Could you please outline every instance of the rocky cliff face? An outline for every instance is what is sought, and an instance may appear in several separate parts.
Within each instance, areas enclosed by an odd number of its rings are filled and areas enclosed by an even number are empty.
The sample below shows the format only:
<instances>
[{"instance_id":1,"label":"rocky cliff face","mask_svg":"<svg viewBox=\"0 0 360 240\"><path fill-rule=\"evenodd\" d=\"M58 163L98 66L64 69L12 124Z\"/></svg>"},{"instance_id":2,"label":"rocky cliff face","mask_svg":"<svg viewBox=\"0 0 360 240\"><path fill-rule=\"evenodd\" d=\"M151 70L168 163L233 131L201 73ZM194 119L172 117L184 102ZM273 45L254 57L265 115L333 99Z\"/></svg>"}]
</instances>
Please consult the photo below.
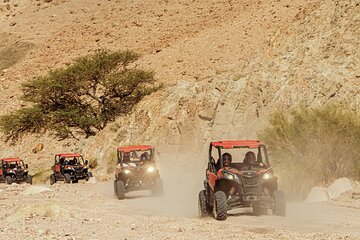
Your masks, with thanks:
<instances>
[{"instance_id":1,"label":"rocky cliff face","mask_svg":"<svg viewBox=\"0 0 360 240\"><path fill-rule=\"evenodd\" d=\"M101 161L110 157L114 147L120 145L147 142L157 146L162 160L169 159L180 160L184 166L195 163L199 168L205 165L208 142L215 139L243 139L256 138L258 132L266 123L268 115L275 110L289 109L301 103L313 106L334 102L347 102L356 110L360 105L360 53L359 49L360 43L359 1L323 1L309 5L297 14L294 23L287 28L281 29L269 40L268 45L259 51L237 75L226 73L215 74L203 80L195 82L180 81L175 85L146 98L129 117L120 119L97 137L95 141L88 145L88 150L97 149Z\"/></svg>"}]
</instances>

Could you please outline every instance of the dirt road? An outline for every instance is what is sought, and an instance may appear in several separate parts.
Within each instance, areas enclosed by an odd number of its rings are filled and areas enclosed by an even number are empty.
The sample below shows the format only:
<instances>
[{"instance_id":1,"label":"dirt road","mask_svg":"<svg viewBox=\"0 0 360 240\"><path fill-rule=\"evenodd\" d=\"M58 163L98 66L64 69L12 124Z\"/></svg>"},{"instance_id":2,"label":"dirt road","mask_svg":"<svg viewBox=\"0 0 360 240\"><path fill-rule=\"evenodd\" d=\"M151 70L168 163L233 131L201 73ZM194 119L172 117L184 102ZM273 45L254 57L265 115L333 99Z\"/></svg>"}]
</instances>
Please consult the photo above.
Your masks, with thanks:
<instances>
[{"instance_id":1,"label":"dirt road","mask_svg":"<svg viewBox=\"0 0 360 240\"><path fill-rule=\"evenodd\" d=\"M114 195L112 182L82 183L66 185L62 183L51 186L35 186L24 185L0 186L0 199L1 213L0 237L4 239L13 236L17 239L202 239L265 239L360 239L360 200L354 201L352 205L347 207L331 204L319 204L289 203L287 217L264 216L258 217L252 216L250 210L232 212L230 217L225 221L220 222L211 218L201 219L197 218L196 201L196 194L190 195L193 188L187 187L180 190L178 195L174 194L159 198L151 197L147 191L128 194L128 199L121 201L117 200ZM27 195L30 191L39 192ZM52 190L40 193L40 190Z\"/></svg>"}]
</instances>

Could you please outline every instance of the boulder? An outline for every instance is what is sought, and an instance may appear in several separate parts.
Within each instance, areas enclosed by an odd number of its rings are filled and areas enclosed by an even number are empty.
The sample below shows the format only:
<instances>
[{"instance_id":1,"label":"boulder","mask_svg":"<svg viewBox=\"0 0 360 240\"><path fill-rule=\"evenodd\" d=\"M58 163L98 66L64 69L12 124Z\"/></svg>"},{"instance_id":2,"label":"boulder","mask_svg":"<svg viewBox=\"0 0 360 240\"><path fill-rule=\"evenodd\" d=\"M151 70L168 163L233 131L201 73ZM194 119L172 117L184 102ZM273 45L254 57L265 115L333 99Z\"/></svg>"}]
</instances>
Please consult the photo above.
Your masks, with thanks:
<instances>
[{"instance_id":1,"label":"boulder","mask_svg":"<svg viewBox=\"0 0 360 240\"><path fill-rule=\"evenodd\" d=\"M18 207L13 214L7 217L6 220L8 222L17 222L22 220L29 219L36 217L42 217L62 219L66 219L72 217L71 213L67 210L55 204L50 203L48 204L34 205L32 206Z\"/></svg>"},{"instance_id":2,"label":"boulder","mask_svg":"<svg viewBox=\"0 0 360 240\"><path fill-rule=\"evenodd\" d=\"M338 178L340 179L336 179L327 189L327 192L329 196L330 199L335 199L341 195L342 194L352 189L352 185L351 181L347 178Z\"/></svg>"},{"instance_id":3,"label":"boulder","mask_svg":"<svg viewBox=\"0 0 360 240\"><path fill-rule=\"evenodd\" d=\"M41 151L42 149L43 151L44 145L43 143L38 143L34 148L33 150L32 148L32 152L35 154Z\"/></svg>"},{"instance_id":4,"label":"boulder","mask_svg":"<svg viewBox=\"0 0 360 240\"><path fill-rule=\"evenodd\" d=\"M40 186L30 185L20 194L24 195L28 195L37 194L45 192L52 191L52 190L44 186Z\"/></svg>"},{"instance_id":5,"label":"boulder","mask_svg":"<svg viewBox=\"0 0 360 240\"><path fill-rule=\"evenodd\" d=\"M306 200L306 202L311 203L321 202L325 202L330 200L329 196L327 192L327 189L322 187L313 187L310 192Z\"/></svg>"}]
</instances>

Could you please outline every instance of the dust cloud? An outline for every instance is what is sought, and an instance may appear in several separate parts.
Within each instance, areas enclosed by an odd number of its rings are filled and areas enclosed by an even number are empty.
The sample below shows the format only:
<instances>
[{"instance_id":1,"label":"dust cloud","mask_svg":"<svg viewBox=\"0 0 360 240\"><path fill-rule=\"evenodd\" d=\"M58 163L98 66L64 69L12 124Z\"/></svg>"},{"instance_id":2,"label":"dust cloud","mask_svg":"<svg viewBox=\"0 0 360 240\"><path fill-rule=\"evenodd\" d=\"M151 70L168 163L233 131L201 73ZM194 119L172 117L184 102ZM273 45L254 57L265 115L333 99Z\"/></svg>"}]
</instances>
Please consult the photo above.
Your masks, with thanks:
<instances>
[{"instance_id":1,"label":"dust cloud","mask_svg":"<svg viewBox=\"0 0 360 240\"><path fill-rule=\"evenodd\" d=\"M152 215L159 214L167 216L188 217L192 218L197 217L198 193L203 187L203 181L205 178L206 158L197 156L192 154L165 154L160 157L162 158L157 158L157 166L160 171L160 175L163 181L164 189L164 195L161 197L152 197L149 191L130 192L126 194L127 199L121 201L118 203L125 201L126 206L128 203L133 210L132 214L145 214ZM109 187L108 191L112 191L111 195L115 197L113 191Z\"/></svg>"}]
</instances>

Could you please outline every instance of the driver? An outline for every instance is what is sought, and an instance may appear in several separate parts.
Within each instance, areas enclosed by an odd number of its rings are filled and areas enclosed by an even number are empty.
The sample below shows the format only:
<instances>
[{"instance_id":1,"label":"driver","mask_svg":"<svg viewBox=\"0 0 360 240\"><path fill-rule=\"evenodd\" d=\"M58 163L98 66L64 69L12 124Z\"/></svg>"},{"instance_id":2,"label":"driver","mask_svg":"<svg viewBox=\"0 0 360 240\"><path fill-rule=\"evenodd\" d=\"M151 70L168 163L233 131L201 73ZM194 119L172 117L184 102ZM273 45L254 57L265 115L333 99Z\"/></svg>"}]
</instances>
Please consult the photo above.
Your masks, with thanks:
<instances>
[{"instance_id":1,"label":"driver","mask_svg":"<svg viewBox=\"0 0 360 240\"><path fill-rule=\"evenodd\" d=\"M61 166L65 164L65 159L66 158L62 157L59 159L59 163Z\"/></svg>"},{"instance_id":2,"label":"driver","mask_svg":"<svg viewBox=\"0 0 360 240\"><path fill-rule=\"evenodd\" d=\"M251 165L255 164L256 160L256 156L254 152L250 151L248 151L245 156L244 161L243 160L244 165Z\"/></svg>"},{"instance_id":3,"label":"driver","mask_svg":"<svg viewBox=\"0 0 360 240\"><path fill-rule=\"evenodd\" d=\"M232 155L229 153L224 153L222 156L223 163L223 167L230 167L230 166L232 162Z\"/></svg>"},{"instance_id":4,"label":"driver","mask_svg":"<svg viewBox=\"0 0 360 240\"><path fill-rule=\"evenodd\" d=\"M130 153L126 152L124 152L123 155L123 162L126 163L130 162Z\"/></svg>"},{"instance_id":5,"label":"driver","mask_svg":"<svg viewBox=\"0 0 360 240\"><path fill-rule=\"evenodd\" d=\"M248 151L245 156L243 163L243 165L246 170L250 170L253 166L262 167L266 166L261 162L256 162L256 156L254 152L250 151Z\"/></svg>"}]
</instances>

